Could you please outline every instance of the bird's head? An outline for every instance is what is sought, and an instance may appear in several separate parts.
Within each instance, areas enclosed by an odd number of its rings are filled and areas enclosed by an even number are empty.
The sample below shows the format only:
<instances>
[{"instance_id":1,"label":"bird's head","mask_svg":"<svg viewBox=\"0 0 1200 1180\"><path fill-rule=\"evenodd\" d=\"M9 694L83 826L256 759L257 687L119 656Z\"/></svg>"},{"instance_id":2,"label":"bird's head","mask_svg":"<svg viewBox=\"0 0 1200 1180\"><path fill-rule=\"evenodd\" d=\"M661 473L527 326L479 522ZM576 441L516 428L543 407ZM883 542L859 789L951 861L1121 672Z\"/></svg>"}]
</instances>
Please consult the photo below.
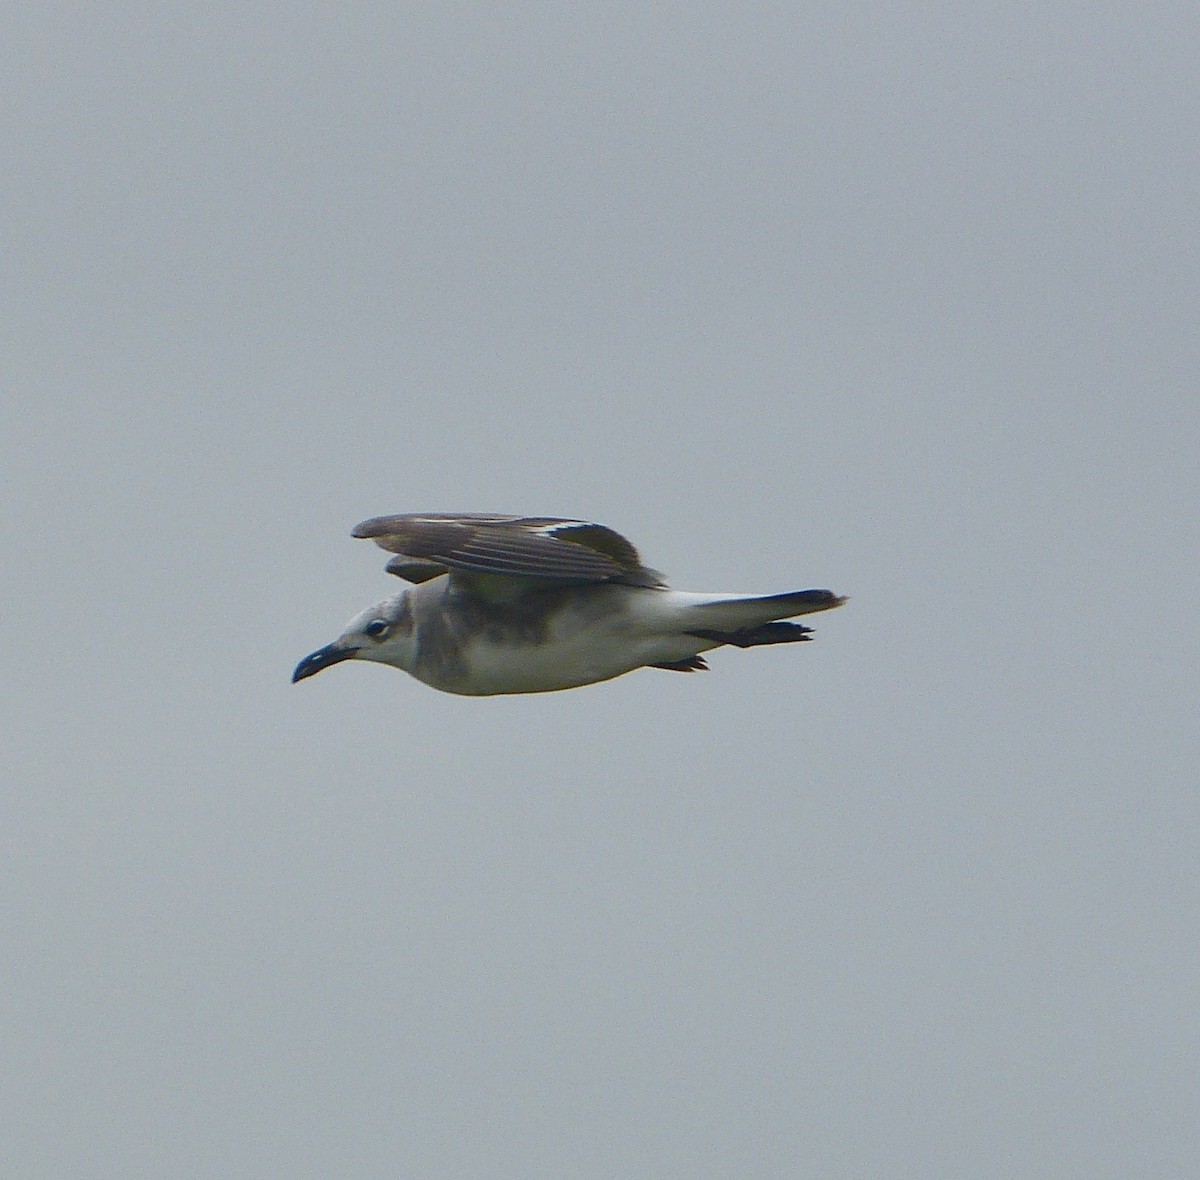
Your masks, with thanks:
<instances>
[{"instance_id":1,"label":"bird's head","mask_svg":"<svg viewBox=\"0 0 1200 1180\"><path fill-rule=\"evenodd\" d=\"M410 667L414 652L412 612L405 590L357 614L336 640L305 657L295 668L292 678L293 684L337 663L350 659L363 659L392 665L406 670Z\"/></svg>"}]
</instances>

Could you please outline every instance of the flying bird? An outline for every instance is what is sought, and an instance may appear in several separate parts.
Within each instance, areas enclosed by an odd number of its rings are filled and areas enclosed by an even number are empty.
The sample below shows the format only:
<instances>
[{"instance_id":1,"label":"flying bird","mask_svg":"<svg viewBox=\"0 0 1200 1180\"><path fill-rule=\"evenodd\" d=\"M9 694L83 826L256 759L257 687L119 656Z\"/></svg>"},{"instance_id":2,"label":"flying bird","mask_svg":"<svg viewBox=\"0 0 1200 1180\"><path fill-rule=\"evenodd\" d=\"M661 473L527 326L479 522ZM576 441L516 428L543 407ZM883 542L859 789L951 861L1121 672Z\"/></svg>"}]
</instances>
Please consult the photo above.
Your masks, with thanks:
<instances>
[{"instance_id":1,"label":"flying bird","mask_svg":"<svg viewBox=\"0 0 1200 1180\"><path fill-rule=\"evenodd\" d=\"M354 527L353 537L371 539L394 555L385 568L413 585L356 615L337 639L302 659L292 675L295 683L344 660L358 659L393 665L435 689L461 695L492 695L556 691L611 679L643 666L689 673L707 668L701 653L727 645L744 648L809 640L811 628L784 620L840 606L846 600L823 588L767 595L697 593L670 589L661 574L644 566L634 545L609 527L578 520L486 514L409 514L374 517Z\"/></svg>"}]
</instances>

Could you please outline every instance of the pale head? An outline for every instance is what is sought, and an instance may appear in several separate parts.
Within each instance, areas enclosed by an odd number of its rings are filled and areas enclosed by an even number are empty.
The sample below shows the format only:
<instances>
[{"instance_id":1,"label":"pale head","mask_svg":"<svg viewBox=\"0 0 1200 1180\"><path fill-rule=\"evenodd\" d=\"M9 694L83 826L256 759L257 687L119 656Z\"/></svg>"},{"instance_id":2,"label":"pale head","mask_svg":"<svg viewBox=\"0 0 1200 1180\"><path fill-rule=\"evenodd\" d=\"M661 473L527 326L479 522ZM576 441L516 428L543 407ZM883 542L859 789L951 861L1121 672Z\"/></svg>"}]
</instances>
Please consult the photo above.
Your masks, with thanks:
<instances>
[{"instance_id":1,"label":"pale head","mask_svg":"<svg viewBox=\"0 0 1200 1180\"><path fill-rule=\"evenodd\" d=\"M337 663L350 659L364 659L391 665L408 670L414 653L412 616L407 590L401 592L361 612L352 619L337 639L307 656L297 665L292 678L293 683L306 678Z\"/></svg>"}]
</instances>

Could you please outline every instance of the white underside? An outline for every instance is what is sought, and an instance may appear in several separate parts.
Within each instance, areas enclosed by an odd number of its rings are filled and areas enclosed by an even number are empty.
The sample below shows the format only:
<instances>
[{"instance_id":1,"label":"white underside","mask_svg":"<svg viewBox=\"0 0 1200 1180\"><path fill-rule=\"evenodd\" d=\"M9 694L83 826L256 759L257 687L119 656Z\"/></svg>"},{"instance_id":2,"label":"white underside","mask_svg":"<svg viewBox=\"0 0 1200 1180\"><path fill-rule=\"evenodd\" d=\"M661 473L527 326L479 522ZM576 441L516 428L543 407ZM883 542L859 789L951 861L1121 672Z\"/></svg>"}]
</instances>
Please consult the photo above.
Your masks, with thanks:
<instances>
[{"instance_id":1,"label":"white underside","mask_svg":"<svg viewBox=\"0 0 1200 1180\"><path fill-rule=\"evenodd\" d=\"M781 617L779 604L765 605L762 598L735 594L705 594L665 589L621 587L622 609L601 617L580 619L568 611L559 616L554 630L545 642L515 645L491 643L479 637L466 648L462 672L447 678L431 671L411 673L434 688L461 695L484 695L550 692L611 679L646 665L683 660L721 645L712 641L684 634L689 627L733 629L752 626Z\"/></svg>"},{"instance_id":2,"label":"white underside","mask_svg":"<svg viewBox=\"0 0 1200 1180\"><path fill-rule=\"evenodd\" d=\"M470 649L467 677L443 682L419 676L438 689L464 695L489 695L556 691L610 679L650 664L682 660L718 645L703 640L690 639L686 642L645 639L633 640L627 636L598 631L557 642L518 649L477 642Z\"/></svg>"}]
</instances>

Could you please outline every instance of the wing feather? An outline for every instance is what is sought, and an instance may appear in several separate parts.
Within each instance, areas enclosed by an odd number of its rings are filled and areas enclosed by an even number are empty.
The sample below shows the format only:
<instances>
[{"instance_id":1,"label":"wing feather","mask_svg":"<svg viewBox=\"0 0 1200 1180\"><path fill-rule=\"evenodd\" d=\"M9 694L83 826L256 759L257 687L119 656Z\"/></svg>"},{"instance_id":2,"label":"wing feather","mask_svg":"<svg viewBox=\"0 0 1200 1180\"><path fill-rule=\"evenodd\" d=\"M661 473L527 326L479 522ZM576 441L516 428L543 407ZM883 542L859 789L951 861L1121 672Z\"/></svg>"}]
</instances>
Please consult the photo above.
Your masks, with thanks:
<instances>
[{"instance_id":1,"label":"wing feather","mask_svg":"<svg viewBox=\"0 0 1200 1180\"><path fill-rule=\"evenodd\" d=\"M643 566L636 549L626 538L604 526L584 521L545 517L527 517L486 514L404 514L371 518L354 527L353 536L368 539L404 559L388 562L389 570L412 580L424 580L444 570L581 583L617 582L648 586L663 585L661 576Z\"/></svg>"}]
</instances>

